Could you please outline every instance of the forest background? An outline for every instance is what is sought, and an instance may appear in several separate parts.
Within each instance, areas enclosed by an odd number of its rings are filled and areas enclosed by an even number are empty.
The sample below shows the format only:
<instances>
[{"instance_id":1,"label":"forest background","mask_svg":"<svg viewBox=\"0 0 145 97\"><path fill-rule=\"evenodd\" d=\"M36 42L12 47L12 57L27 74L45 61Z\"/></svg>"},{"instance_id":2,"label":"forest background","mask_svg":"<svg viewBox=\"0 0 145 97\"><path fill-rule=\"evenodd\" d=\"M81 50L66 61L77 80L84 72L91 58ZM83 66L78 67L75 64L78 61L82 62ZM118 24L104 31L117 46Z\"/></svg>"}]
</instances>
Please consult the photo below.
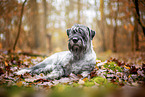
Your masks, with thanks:
<instances>
[{"instance_id":1,"label":"forest background","mask_svg":"<svg viewBox=\"0 0 145 97\"><path fill-rule=\"evenodd\" d=\"M0 0L0 47L1 51L7 50L8 51L12 51L16 50L17 52L42 53L46 55L56 52L67 50L67 44L68 38L66 34L66 29L70 28L76 23L85 25L96 31L95 37L93 41L94 49L96 53L105 52L115 52L122 53L138 51L145 52L145 37L144 39L145 33L145 0Z\"/></svg>"}]
</instances>

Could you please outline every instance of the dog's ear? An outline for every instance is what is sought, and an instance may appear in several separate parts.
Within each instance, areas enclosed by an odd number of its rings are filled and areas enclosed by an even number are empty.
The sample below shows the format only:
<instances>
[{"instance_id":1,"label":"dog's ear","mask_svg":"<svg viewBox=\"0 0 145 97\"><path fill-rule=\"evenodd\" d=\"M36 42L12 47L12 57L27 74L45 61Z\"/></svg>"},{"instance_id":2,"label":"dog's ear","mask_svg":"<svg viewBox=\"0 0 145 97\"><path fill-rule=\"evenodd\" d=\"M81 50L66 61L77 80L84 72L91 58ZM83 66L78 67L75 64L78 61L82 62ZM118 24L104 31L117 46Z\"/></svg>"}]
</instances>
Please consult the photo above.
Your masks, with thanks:
<instances>
[{"instance_id":1,"label":"dog's ear","mask_svg":"<svg viewBox=\"0 0 145 97\"><path fill-rule=\"evenodd\" d=\"M96 32L93 30L92 30L88 27L87 27L89 31L89 34L91 41L95 35Z\"/></svg>"},{"instance_id":2,"label":"dog's ear","mask_svg":"<svg viewBox=\"0 0 145 97\"><path fill-rule=\"evenodd\" d=\"M69 36L70 32L71 29L67 29L66 33L67 31L67 36Z\"/></svg>"},{"instance_id":3,"label":"dog's ear","mask_svg":"<svg viewBox=\"0 0 145 97\"><path fill-rule=\"evenodd\" d=\"M94 30L91 30L91 35L90 36L91 40L92 40L96 33Z\"/></svg>"}]
</instances>

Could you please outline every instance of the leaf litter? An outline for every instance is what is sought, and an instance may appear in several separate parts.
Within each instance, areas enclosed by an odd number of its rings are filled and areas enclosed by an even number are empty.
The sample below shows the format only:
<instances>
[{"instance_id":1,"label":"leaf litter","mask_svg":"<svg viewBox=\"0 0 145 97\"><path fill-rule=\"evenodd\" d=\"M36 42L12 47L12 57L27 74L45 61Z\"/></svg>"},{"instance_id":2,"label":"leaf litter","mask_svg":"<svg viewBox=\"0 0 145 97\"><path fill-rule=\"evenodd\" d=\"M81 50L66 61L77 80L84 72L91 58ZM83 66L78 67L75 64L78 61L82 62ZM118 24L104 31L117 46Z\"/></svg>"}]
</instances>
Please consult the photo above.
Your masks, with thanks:
<instances>
[{"instance_id":1,"label":"leaf litter","mask_svg":"<svg viewBox=\"0 0 145 97\"><path fill-rule=\"evenodd\" d=\"M118 89L123 89L123 91L127 91L128 88L132 92L143 87L145 87L145 65L144 61L140 58L132 63L127 62L121 60L116 58L111 58L107 60L103 61L99 60L96 60L96 65L93 71L89 74L87 78L82 78L82 76L78 74L79 75L76 75L72 73L67 77L63 77L59 79L50 80L44 79L43 79L45 75L42 73L38 75L33 75L33 76L28 73L26 73L23 75L16 75L13 73L23 68L29 67L33 66L38 63L45 59L46 58L40 57L32 57L24 55L13 54L9 55L5 54L1 54L3 55L0 55L0 84L1 84L0 88L0 92L6 88L11 88L15 87L19 88L23 87L24 88L30 88L35 91L38 90L50 91L52 90L59 91L60 87L66 88L61 90L64 90L68 88L68 87L72 89L73 88L77 87L82 89L89 88L94 89L92 88L98 89L102 89L100 88L107 89L111 89L109 88ZM137 63L137 61L141 62L142 61L141 65L137 65L133 64L134 63L138 64ZM57 86L58 90L55 90ZM131 58L128 60L131 62L130 60ZM129 94L130 96L132 93ZM53 92L50 93L53 94ZM125 94L125 95L129 95L127 94Z\"/></svg>"}]
</instances>

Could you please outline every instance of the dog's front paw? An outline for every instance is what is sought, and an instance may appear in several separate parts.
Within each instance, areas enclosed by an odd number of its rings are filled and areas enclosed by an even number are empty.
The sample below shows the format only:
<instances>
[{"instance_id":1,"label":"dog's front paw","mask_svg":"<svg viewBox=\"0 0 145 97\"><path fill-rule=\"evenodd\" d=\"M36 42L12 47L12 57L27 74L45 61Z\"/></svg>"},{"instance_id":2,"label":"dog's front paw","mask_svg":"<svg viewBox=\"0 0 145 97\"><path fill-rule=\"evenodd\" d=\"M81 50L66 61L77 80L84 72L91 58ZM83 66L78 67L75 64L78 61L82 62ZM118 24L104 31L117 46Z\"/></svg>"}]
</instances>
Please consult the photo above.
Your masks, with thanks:
<instances>
[{"instance_id":1,"label":"dog's front paw","mask_svg":"<svg viewBox=\"0 0 145 97\"><path fill-rule=\"evenodd\" d=\"M18 72L14 72L14 74L18 75L22 75L26 73L27 71L28 73L32 70L25 69L21 69L23 70L19 70Z\"/></svg>"},{"instance_id":2,"label":"dog's front paw","mask_svg":"<svg viewBox=\"0 0 145 97\"><path fill-rule=\"evenodd\" d=\"M88 77L89 73L88 71L85 71L80 74L84 77L82 78Z\"/></svg>"}]
</instances>

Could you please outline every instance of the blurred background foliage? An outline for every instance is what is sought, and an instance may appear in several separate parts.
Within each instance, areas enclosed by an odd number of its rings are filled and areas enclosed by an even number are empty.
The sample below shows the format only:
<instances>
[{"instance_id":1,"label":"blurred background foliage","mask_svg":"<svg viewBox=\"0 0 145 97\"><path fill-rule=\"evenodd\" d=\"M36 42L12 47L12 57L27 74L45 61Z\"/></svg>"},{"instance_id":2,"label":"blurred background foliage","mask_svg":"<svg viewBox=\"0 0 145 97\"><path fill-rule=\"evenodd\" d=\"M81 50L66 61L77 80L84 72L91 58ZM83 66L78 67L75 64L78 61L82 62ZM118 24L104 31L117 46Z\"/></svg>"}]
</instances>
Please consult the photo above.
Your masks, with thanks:
<instances>
[{"instance_id":1,"label":"blurred background foliage","mask_svg":"<svg viewBox=\"0 0 145 97\"><path fill-rule=\"evenodd\" d=\"M72 26L77 23L85 25L96 31L95 37L93 41L94 49L96 52L102 52L106 51L111 52L118 52L141 51L145 51L145 37L144 39L145 33L145 0L0 0L0 51L7 50L13 50L25 52L39 52L47 54L65 50L67 50L67 44L68 38L66 34L66 30ZM14 48L15 41L16 44Z\"/></svg>"}]
</instances>

